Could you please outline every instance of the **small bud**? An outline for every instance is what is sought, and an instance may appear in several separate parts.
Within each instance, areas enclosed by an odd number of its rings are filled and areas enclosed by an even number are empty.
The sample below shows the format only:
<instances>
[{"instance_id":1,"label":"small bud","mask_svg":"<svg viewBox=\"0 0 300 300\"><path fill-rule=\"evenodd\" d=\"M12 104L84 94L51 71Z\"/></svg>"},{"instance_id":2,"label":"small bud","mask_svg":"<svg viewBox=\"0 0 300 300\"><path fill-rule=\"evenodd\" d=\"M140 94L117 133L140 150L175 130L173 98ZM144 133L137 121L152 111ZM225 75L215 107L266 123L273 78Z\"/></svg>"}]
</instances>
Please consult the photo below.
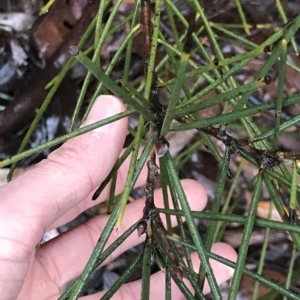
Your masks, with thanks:
<instances>
[{"instance_id":1,"label":"small bud","mask_svg":"<svg viewBox=\"0 0 300 300\"><path fill-rule=\"evenodd\" d=\"M158 96L160 91L159 87L155 86L157 87L153 87L151 90L152 95L154 96Z\"/></svg>"},{"instance_id":2,"label":"small bud","mask_svg":"<svg viewBox=\"0 0 300 300\"><path fill-rule=\"evenodd\" d=\"M176 280L182 281L183 279L183 272L181 268L177 267L176 266L173 270L173 275L178 279Z\"/></svg>"},{"instance_id":3,"label":"small bud","mask_svg":"<svg viewBox=\"0 0 300 300\"><path fill-rule=\"evenodd\" d=\"M284 152L280 151L279 151L277 152L276 153L276 154L279 158L283 160L285 157L285 156Z\"/></svg>"},{"instance_id":4,"label":"small bud","mask_svg":"<svg viewBox=\"0 0 300 300\"><path fill-rule=\"evenodd\" d=\"M228 179L233 179L233 175L231 171L229 170L227 170L227 175Z\"/></svg>"},{"instance_id":5,"label":"small bud","mask_svg":"<svg viewBox=\"0 0 300 300\"><path fill-rule=\"evenodd\" d=\"M157 155L160 157L163 157L168 151L170 146L168 141L164 138L166 137L159 137L156 142Z\"/></svg>"},{"instance_id":6,"label":"small bud","mask_svg":"<svg viewBox=\"0 0 300 300\"><path fill-rule=\"evenodd\" d=\"M271 76L267 75L264 77L264 81L267 85L271 83L272 81L272 80Z\"/></svg>"},{"instance_id":7,"label":"small bud","mask_svg":"<svg viewBox=\"0 0 300 300\"><path fill-rule=\"evenodd\" d=\"M266 46L264 49L265 54L266 53L271 52L274 48L274 46L272 45L268 45L270 46Z\"/></svg>"},{"instance_id":8,"label":"small bud","mask_svg":"<svg viewBox=\"0 0 300 300\"><path fill-rule=\"evenodd\" d=\"M216 66L220 65L219 64L219 60L216 58L213 59L213 64Z\"/></svg>"},{"instance_id":9,"label":"small bud","mask_svg":"<svg viewBox=\"0 0 300 300\"><path fill-rule=\"evenodd\" d=\"M148 65L150 60L151 59L147 58L144 60L144 64L147 65Z\"/></svg>"},{"instance_id":10,"label":"small bud","mask_svg":"<svg viewBox=\"0 0 300 300\"><path fill-rule=\"evenodd\" d=\"M75 46L70 46L69 49L69 51L72 56L76 56L77 55L79 51L77 47Z\"/></svg>"},{"instance_id":11,"label":"small bud","mask_svg":"<svg viewBox=\"0 0 300 300\"><path fill-rule=\"evenodd\" d=\"M139 222L137 226L138 235L139 237L146 232L147 226L146 222L142 220L142 221Z\"/></svg>"}]
</instances>

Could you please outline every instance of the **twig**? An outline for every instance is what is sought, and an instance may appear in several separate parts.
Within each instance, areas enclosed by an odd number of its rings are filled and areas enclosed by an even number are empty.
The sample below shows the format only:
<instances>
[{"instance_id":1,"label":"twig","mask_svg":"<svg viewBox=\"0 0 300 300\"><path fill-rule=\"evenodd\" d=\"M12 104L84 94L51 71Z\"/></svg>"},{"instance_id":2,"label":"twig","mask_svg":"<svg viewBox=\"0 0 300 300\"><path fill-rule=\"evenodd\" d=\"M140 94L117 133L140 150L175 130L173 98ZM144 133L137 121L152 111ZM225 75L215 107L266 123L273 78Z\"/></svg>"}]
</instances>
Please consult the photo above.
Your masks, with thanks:
<instances>
[{"instance_id":1,"label":"twig","mask_svg":"<svg viewBox=\"0 0 300 300\"><path fill-rule=\"evenodd\" d=\"M152 149L147 164L148 171L145 189L146 197L145 206L143 212L143 219L139 222L137 230L139 236L146 233L146 242L151 239L153 242L152 244L157 246L164 255L168 263L172 270L172 276L175 276L177 280L182 281L183 276L183 272L179 265L178 253L176 253L176 249L172 242L167 237L168 233L163 224L154 202L154 198L155 180L159 179L159 169L156 163L156 151L159 156L164 156L169 149L169 144L164 137L159 137L165 113L165 108L160 104L159 97L159 88L157 84L157 76L155 71L153 68L149 99L149 103L151 110L156 117L154 121L149 124L152 135L155 137L155 145ZM152 31L151 20L151 4L149 0L142 0L141 25L143 33L144 39L145 74L147 75L149 59L151 52L152 41L151 40Z\"/></svg>"}]
</instances>

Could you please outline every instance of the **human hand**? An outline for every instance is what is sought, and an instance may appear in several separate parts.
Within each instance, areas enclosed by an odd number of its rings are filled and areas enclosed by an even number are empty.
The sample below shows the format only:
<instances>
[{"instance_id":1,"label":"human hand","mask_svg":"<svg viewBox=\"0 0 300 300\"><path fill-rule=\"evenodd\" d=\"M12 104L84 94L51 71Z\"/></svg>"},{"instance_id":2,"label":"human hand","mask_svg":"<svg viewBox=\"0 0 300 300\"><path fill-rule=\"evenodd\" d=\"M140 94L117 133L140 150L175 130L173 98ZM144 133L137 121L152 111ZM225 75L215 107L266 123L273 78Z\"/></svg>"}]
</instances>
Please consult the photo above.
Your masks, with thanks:
<instances>
[{"instance_id":1,"label":"human hand","mask_svg":"<svg viewBox=\"0 0 300 300\"><path fill-rule=\"evenodd\" d=\"M0 209L0 300L16 299L23 300L57 299L62 292L62 288L66 283L79 276L88 260L103 228L110 216L102 216L96 217L76 228L69 231L42 245L39 251L35 254L35 248L45 232L69 222L82 212L90 207L107 199L109 190L105 189L95 203L91 201L92 195L97 187L107 176L121 152L127 129L127 120L123 119L68 141L46 159L30 169L0 189L1 198ZM113 96L100 96L93 107L85 124L87 125L121 112L125 109L122 103ZM182 184L189 200L190 205L193 210L202 210L206 204L206 194L202 186L194 180L183 180ZM144 205L144 198L130 203L127 207L122 225L118 231L118 235L122 234L126 229L141 218ZM113 299L140 299L141 282L137 281L123 286ZM151 276L151 299L160 298L164 295L164 275L161 271ZM140 237L136 234L129 237L104 263L111 261L125 251L142 242L144 237ZM232 277L232 270L224 265L212 260L212 266L219 284ZM237 256L231 247L222 243L218 243L213 246L212 251L228 259L235 261ZM125 162L119 171L116 192L120 194L123 189L129 162ZM155 193L156 206L163 207L162 194L158 189ZM146 171L138 179L137 186L143 185L146 180ZM172 295L178 300L181 293L174 284ZM88 296L83 299L98 299L106 292L102 292L95 295ZM192 258L196 269L200 268L198 258L194 254ZM108 241L108 246L118 237L114 235ZM204 293L208 293L209 289L205 284ZM176 225L175 217L171 222Z\"/></svg>"}]
</instances>

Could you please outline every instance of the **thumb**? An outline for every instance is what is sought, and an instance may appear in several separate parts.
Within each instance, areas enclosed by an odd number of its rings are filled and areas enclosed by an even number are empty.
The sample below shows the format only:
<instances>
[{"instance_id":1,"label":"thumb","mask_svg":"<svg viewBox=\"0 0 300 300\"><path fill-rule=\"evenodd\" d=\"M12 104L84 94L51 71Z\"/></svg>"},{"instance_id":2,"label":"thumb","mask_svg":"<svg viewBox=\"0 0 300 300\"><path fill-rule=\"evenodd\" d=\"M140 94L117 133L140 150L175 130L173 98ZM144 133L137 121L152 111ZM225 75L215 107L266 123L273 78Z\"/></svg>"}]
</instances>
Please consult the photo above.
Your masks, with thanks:
<instances>
[{"instance_id":1,"label":"thumb","mask_svg":"<svg viewBox=\"0 0 300 300\"><path fill-rule=\"evenodd\" d=\"M6 185L1 190L0 217L7 218L7 222L0 222L0 232L7 232L10 239L19 240L26 236L28 248L37 244L45 231L58 219L77 206L103 181L110 171L118 157L123 145L127 129L127 119L123 119L104 126L68 141L37 165ZM100 96L96 101L90 112L84 126L88 125L121 112L126 108L115 96Z\"/></svg>"}]
</instances>

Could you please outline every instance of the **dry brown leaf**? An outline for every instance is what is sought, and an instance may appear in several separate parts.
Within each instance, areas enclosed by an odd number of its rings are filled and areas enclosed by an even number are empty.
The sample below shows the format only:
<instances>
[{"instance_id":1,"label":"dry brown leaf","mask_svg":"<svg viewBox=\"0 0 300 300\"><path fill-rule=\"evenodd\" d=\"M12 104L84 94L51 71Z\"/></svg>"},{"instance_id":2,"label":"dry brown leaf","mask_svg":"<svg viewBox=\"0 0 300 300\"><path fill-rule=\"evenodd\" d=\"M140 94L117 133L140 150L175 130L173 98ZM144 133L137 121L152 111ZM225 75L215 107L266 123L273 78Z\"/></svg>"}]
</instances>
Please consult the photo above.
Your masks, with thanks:
<instances>
[{"instance_id":1,"label":"dry brown leaf","mask_svg":"<svg viewBox=\"0 0 300 300\"><path fill-rule=\"evenodd\" d=\"M241 282L239 294L239 295L244 297L240 299L248 300L252 299L255 280L249 277L244 275ZM279 284L284 282L286 278L283 274L277 271L269 269L265 269L262 274L263 277L270 280L275 283ZM269 292L270 292L270 288L269 288L262 284L259 285L259 290L258 297L261 297Z\"/></svg>"},{"instance_id":2,"label":"dry brown leaf","mask_svg":"<svg viewBox=\"0 0 300 300\"><path fill-rule=\"evenodd\" d=\"M50 58L54 52L65 39L82 14L83 9L87 5L88 1L84 0L84 1L73 0L67 3L61 1L57 1L53 7L45 17L39 20L34 32L33 37L36 44L37 44L41 54L43 55L44 59Z\"/></svg>"},{"instance_id":3,"label":"dry brown leaf","mask_svg":"<svg viewBox=\"0 0 300 300\"><path fill-rule=\"evenodd\" d=\"M272 210L270 220L277 221L282 221L282 219L279 214L277 210L274 206L271 201L261 201L263 202L259 202L257 210L257 216L261 217L262 218L268 219L269 211L271 208ZM272 205L272 208L269 207Z\"/></svg>"}]
</instances>

